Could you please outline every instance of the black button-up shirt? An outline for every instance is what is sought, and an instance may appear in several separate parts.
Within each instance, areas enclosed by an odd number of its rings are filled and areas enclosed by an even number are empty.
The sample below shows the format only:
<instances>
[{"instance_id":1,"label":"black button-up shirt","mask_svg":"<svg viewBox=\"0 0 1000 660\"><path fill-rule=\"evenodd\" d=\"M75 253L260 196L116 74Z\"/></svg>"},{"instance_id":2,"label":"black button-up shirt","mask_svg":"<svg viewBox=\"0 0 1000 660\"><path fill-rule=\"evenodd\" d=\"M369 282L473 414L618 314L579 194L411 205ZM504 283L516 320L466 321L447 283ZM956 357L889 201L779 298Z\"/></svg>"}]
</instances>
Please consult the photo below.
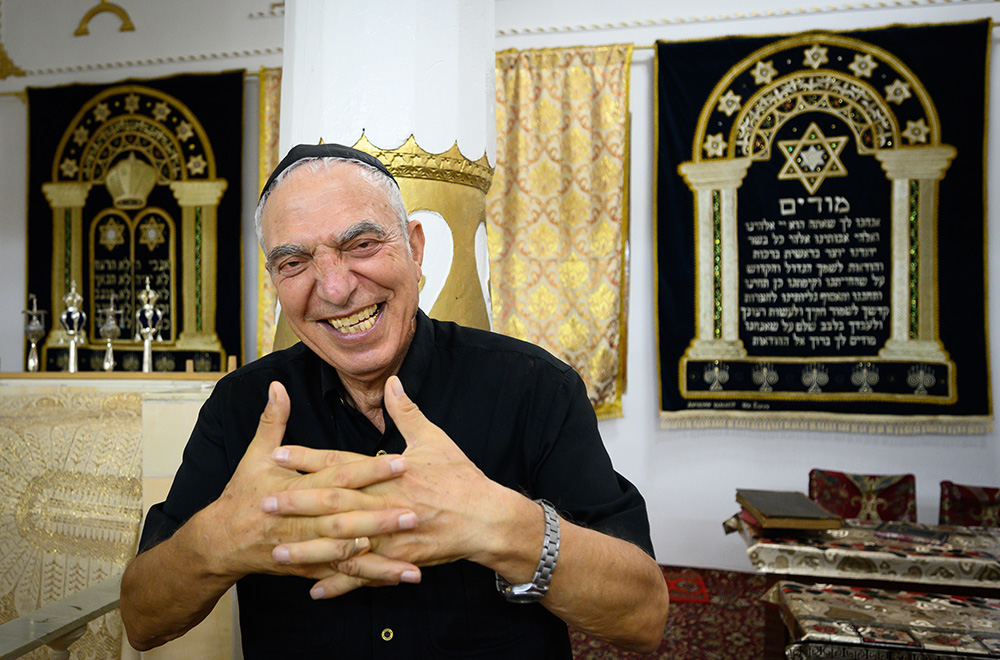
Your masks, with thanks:
<instances>
[{"instance_id":1,"label":"black button-up shirt","mask_svg":"<svg viewBox=\"0 0 1000 660\"><path fill-rule=\"evenodd\" d=\"M432 320L418 312L416 334L398 374L408 395L431 421L441 427L489 478L535 499L547 498L566 519L633 542L652 554L645 503L634 486L614 471L600 437L584 384L574 370L537 347L499 335ZM244 656L249 660L283 658L505 658L550 660L571 657L566 625L540 605L509 604L496 590L494 572L469 561L424 568L421 584L359 589L334 599L314 601L309 597L311 579L251 574L237 583ZM301 343L248 364L221 379L203 408L166 501L150 509L139 546L143 550L169 536L189 518L220 495L254 435L271 380L283 382L292 406L283 443L373 455L380 450L402 454L406 444L387 412L383 434L359 411L344 404L337 372Z\"/></svg>"}]
</instances>

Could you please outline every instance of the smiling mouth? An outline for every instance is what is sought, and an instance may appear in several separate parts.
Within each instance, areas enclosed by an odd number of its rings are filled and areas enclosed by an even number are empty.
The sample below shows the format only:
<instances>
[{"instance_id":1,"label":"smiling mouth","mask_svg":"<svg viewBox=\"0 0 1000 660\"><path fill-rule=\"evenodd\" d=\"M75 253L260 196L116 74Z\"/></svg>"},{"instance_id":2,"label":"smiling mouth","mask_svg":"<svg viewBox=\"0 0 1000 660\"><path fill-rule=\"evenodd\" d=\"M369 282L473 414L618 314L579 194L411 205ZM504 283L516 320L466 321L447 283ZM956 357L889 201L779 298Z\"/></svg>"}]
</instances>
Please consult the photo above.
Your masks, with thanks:
<instances>
[{"instance_id":1,"label":"smiling mouth","mask_svg":"<svg viewBox=\"0 0 1000 660\"><path fill-rule=\"evenodd\" d=\"M335 319L328 319L327 321L336 331L346 334L354 334L366 331L374 325L378 317L380 306L378 303L373 305L347 317Z\"/></svg>"}]
</instances>

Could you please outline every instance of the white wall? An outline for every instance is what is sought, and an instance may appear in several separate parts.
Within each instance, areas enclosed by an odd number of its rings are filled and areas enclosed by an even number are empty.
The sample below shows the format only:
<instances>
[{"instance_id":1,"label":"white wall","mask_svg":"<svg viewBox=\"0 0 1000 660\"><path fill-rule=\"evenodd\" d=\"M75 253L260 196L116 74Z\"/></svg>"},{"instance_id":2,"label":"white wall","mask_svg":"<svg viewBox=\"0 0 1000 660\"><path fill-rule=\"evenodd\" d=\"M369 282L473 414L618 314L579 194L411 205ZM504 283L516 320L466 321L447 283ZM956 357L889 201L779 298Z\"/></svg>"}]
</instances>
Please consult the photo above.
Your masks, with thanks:
<instances>
[{"instance_id":1,"label":"white wall","mask_svg":"<svg viewBox=\"0 0 1000 660\"><path fill-rule=\"evenodd\" d=\"M722 534L721 522L735 511L735 487L805 489L808 469L817 466L864 472L913 472L917 477L919 519L936 520L938 481L946 478L973 484L1000 484L1000 443L996 432L983 436L881 436L794 432L759 432L726 430L666 431L659 430L653 287L652 204L653 196L652 49L636 49L632 68L631 257L630 315L628 321L628 388L623 400L625 418L601 422L602 433L618 469L641 488L649 505L654 544L661 563L750 570L741 541ZM250 14L267 13L271 3L260 0L172 0L168 3L122 2L136 23L137 33L118 33L110 15L96 18L91 25L91 37L70 38L85 7L68 10L61 0L0 0L0 38L13 62L34 74L0 81L0 260L5 266L0 295L0 369L20 370L23 363L21 310L26 296L24 253L26 178L26 107L18 97L3 94L31 85L50 86L76 81L109 82L129 77L153 77L180 72L280 66L282 18L250 18ZM698 2L575 0L496 0L497 50L627 42L649 47L658 39L693 39L732 34L778 34L818 28L843 29L901 23L930 23L1000 16L1000 4L975 0L943 2L918 1L903 8L862 9L860 3L817 11L801 0L702 0ZM244 308L247 315L245 344L250 354L255 344L256 250L250 217L256 189L256 82L248 79L245 109L244 176ZM998 191L989 190L989 289L998 290ZM998 125L999 92L991 91L992 125ZM996 163L1000 154L998 138L989 138L989 161ZM730 18L768 12L776 12L768 17ZM1000 345L994 324L989 343ZM155 25L158 37L150 38L148 25Z\"/></svg>"}]
</instances>

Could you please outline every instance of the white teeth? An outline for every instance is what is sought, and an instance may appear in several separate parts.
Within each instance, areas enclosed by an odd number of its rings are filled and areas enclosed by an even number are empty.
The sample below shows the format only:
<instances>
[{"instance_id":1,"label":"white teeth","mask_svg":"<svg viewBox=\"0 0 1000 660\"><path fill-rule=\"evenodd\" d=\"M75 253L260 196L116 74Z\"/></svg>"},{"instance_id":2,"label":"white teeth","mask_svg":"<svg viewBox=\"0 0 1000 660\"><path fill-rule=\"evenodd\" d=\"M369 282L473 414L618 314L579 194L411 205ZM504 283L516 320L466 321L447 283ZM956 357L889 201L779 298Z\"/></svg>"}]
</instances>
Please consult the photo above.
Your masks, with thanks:
<instances>
[{"instance_id":1,"label":"white teeth","mask_svg":"<svg viewBox=\"0 0 1000 660\"><path fill-rule=\"evenodd\" d=\"M346 334L352 334L365 331L374 325L378 308L377 303L348 317L336 319L329 319L328 323L337 330Z\"/></svg>"}]
</instances>

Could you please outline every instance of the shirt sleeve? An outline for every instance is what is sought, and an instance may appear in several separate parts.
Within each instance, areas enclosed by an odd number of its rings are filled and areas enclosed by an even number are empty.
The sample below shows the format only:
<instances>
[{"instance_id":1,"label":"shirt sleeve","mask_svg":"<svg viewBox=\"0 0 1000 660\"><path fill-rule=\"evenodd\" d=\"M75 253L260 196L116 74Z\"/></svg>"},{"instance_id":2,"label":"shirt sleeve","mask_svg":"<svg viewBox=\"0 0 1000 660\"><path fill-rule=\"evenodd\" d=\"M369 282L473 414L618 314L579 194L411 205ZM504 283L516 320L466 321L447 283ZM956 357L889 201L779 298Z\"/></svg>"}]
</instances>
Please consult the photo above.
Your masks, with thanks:
<instances>
[{"instance_id":1,"label":"shirt sleeve","mask_svg":"<svg viewBox=\"0 0 1000 660\"><path fill-rule=\"evenodd\" d=\"M538 424L540 453L533 478L535 497L549 500L563 516L572 522L633 543L653 557L648 517L644 499L634 485L615 471L599 432L596 415L588 398L584 382L574 370L567 369L551 397L535 409L546 412Z\"/></svg>"}]
</instances>

